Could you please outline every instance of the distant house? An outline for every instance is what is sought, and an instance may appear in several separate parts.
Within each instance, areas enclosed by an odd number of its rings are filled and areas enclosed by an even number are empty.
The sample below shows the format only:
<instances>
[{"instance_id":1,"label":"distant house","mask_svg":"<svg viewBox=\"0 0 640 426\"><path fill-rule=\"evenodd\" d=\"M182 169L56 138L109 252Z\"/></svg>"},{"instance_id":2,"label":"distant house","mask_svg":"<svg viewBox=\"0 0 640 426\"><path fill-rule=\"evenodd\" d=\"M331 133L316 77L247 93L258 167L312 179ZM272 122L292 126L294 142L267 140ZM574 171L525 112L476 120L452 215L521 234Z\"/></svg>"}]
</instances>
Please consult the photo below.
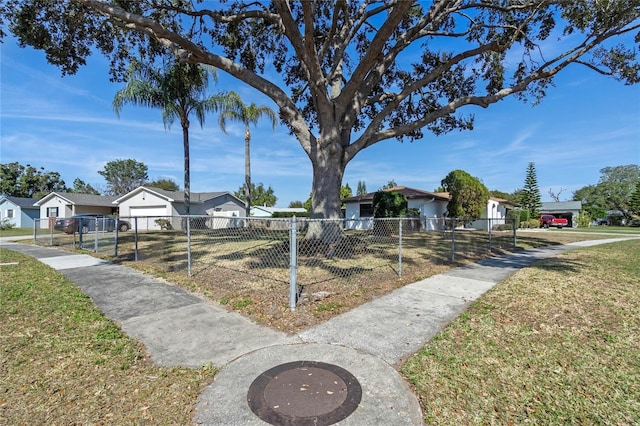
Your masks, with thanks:
<instances>
[{"instance_id":1,"label":"distant house","mask_svg":"<svg viewBox=\"0 0 640 426\"><path fill-rule=\"evenodd\" d=\"M53 192L38 200L34 205L39 208L41 219L47 218L51 221L55 221L55 218L67 218L77 214L88 213L97 213L107 215L117 214L118 210L117 206L112 204L116 197L112 196L103 196L90 194L57 192ZM41 220L40 227L44 229L50 227L48 222Z\"/></svg>"},{"instance_id":2,"label":"distant house","mask_svg":"<svg viewBox=\"0 0 640 426\"><path fill-rule=\"evenodd\" d=\"M36 198L30 198L7 196L0 196L0 221L6 221L17 228L33 228L35 220L40 218L40 208L34 205L39 200Z\"/></svg>"},{"instance_id":3,"label":"distant house","mask_svg":"<svg viewBox=\"0 0 640 426\"><path fill-rule=\"evenodd\" d=\"M409 209L416 209L419 213L423 229L428 230L444 229L444 219L447 215L447 206L450 199L449 192L432 192L401 186L385 189L385 191L398 191L405 196ZM345 229L371 229L373 221L373 197L375 193L367 194L348 198L341 200L345 205ZM490 226L493 228L498 225L504 224L508 211L519 206L507 200L494 197L491 197L482 215L484 220L478 220L470 224L471 228L488 230Z\"/></svg>"},{"instance_id":4,"label":"distant house","mask_svg":"<svg viewBox=\"0 0 640 426\"><path fill-rule=\"evenodd\" d=\"M475 229L484 230L488 231L488 230L496 227L496 226L505 224L508 212L509 211L520 207L520 205L505 199L494 197L490 197L486 208L484 208L481 217L483 219L472 222L470 226Z\"/></svg>"},{"instance_id":5,"label":"distant house","mask_svg":"<svg viewBox=\"0 0 640 426\"><path fill-rule=\"evenodd\" d=\"M565 202L543 202L540 210L540 214L550 214L559 218L567 218L570 227L578 227L578 222L577 218L579 213L582 209L582 201L567 201Z\"/></svg>"},{"instance_id":6,"label":"distant house","mask_svg":"<svg viewBox=\"0 0 640 426\"><path fill-rule=\"evenodd\" d=\"M114 200L113 204L118 206L120 217L133 219L132 226L146 230L161 229L161 224L155 220L162 218L170 220L173 228L180 229L182 222L178 216L186 214L184 191L169 191L157 188L142 186ZM190 216L204 215L221 218L220 223L210 221L205 225L211 228L228 227L230 222L224 218L238 218L243 216L244 208L244 202L229 192L223 191L222 192L190 193Z\"/></svg>"},{"instance_id":7,"label":"distant house","mask_svg":"<svg viewBox=\"0 0 640 426\"><path fill-rule=\"evenodd\" d=\"M253 217L272 217L274 213L303 214L307 213L307 210L304 208L288 208L276 207L256 206L252 206L250 215Z\"/></svg>"}]
</instances>

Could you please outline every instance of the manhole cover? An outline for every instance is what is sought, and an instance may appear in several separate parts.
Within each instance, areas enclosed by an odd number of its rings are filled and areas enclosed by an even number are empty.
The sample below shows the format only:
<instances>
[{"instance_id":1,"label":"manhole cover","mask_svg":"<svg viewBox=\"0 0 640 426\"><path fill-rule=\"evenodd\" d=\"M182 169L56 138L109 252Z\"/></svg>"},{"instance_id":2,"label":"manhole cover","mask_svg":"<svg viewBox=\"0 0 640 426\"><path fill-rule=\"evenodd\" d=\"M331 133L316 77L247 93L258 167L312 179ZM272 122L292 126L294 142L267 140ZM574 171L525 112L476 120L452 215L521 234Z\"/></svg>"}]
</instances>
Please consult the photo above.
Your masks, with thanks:
<instances>
[{"instance_id":1,"label":"manhole cover","mask_svg":"<svg viewBox=\"0 0 640 426\"><path fill-rule=\"evenodd\" d=\"M247 397L250 408L261 419L273 425L331 425L349 416L357 407L361 400L362 390L356 378L346 370L335 365L311 361L297 361L279 365L263 373L254 380L249 389Z\"/></svg>"}]
</instances>

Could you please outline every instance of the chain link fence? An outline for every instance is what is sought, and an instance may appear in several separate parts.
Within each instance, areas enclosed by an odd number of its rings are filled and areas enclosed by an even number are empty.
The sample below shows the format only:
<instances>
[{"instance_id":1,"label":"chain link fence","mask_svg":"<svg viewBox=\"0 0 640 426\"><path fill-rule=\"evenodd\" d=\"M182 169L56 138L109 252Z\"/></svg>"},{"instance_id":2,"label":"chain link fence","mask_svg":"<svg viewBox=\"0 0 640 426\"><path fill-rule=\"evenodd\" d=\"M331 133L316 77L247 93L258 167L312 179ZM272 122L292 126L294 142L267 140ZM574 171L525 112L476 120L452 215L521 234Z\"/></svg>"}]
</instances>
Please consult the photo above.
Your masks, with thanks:
<instances>
[{"instance_id":1,"label":"chain link fence","mask_svg":"<svg viewBox=\"0 0 640 426\"><path fill-rule=\"evenodd\" d=\"M113 256L117 255L117 241L118 229L115 225L117 222L114 217L92 217L90 218L83 218L77 221L72 221L68 219L57 219L53 218L35 219L34 224L34 240L36 244L50 246L56 246L73 250L77 249L90 251L99 254L107 256Z\"/></svg>"},{"instance_id":2,"label":"chain link fence","mask_svg":"<svg viewBox=\"0 0 640 426\"><path fill-rule=\"evenodd\" d=\"M128 227L114 227L97 219L89 225L64 229L52 222L36 223L34 235L37 243L86 250L115 257L120 260L148 262L167 272L182 272L201 281L213 283L230 291L288 292L289 306L293 311L299 301L327 291L352 291L354 281L364 285L375 285L376 281L392 279L417 272L434 264L473 261L492 253L499 254L516 249L516 226L511 220L444 218L341 219L337 220L249 218L205 216L120 217L115 223L128 223Z\"/></svg>"}]
</instances>

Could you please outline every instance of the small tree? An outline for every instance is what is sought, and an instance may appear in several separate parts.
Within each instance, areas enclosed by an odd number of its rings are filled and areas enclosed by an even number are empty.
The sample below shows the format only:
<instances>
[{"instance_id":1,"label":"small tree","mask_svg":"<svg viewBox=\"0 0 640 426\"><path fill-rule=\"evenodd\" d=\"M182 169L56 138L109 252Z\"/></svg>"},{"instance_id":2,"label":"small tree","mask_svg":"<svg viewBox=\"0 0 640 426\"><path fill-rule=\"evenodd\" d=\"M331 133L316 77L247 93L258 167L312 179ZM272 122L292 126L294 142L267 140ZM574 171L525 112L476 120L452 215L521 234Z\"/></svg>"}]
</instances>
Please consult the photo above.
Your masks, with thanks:
<instances>
[{"instance_id":1,"label":"small tree","mask_svg":"<svg viewBox=\"0 0 640 426\"><path fill-rule=\"evenodd\" d=\"M78 193L98 195L100 195L100 192L89 184L85 183L85 182L78 178L76 178L73 182L73 187L71 191L71 192Z\"/></svg>"},{"instance_id":2,"label":"small tree","mask_svg":"<svg viewBox=\"0 0 640 426\"><path fill-rule=\"evenodd\" d=\"M131 159L118 159L118 160L107 162L102 171L97 172L104 177L107 183L107 192L109 195L120 196L132 191L145 183L148 178L147 172L148 168L145 164Z\"/></svg>"},{"instance_id":3,"label":"small tree","mask_svg":"<svg viewBox=\"0 0 640 426\"><path fill-rule=\"evenodd\" d=\"M163 178L164 179L157 179L153 181L146 183L145 185L150 187L162 189L168 191L180 191L180 187L175 181L171 179L167 179Z\"/></svg>"},{"instance_id":4,"label":"small tree","mask_svg":"<svg viewBox=\"0 0 640 426\"><path fill-rule=\"evenodd\" d=\"M520 196L519 201L522 207L528 209L532 217L537 217L542 206L541 200L541 196L537 180L535 165L533 162L528 162L527 171L524 186L519 195Z\"/></svg>"},{"instance_id":5,"label":"small tree","mask_svg":"<svg viewBox=\"0 0 640 426\"><path fill-rule=\"evenodd\" d=\"M363 195L367 194L367 192L366 185L364 181L358 181L356 195Z\"/></svg>"},{"instance_id":6,"label":"small tree","mask_svg":"<svg viewBox=\"0 0 640 426\"><path fill-rule=\"evenodd\" d=\"M629 206L630 211L631 211L637 215L640 215L640 180L638 180L634 191L630 199Z\"/></svg>"},{"instance_id":7,"label":"small tree","mask_svg":"<svg viewBox=\"0 0 640 426\"><path fill-rule=\"evenodd\" d=\"M261 182L257 185L251 182L251 192L253 199L253 205L271 207L275 205L277 201L273 188L270 185L266 190L264 186ZM238 190L234 194L235 196L244 201L245 201L245 185L241 185Z\"/></svg>"},{"instance_id":8,"label":"small tree","mask_svg":"<svg viewBox=\"0 0 640 426\"><path fill-rule=\"evenodd\" d=\"M404 195L398 191L388 191L380 190L375 193L373 199L373 213L375 218L395 218L404 216L407 212L408 204Z\"/></svg>"},{"instance_id":9,"label":"small tree","mask_svg":"<svg viewBox=\"0 0 640 426\"><path fill-rule=\"evenodd\" d=\"M462 170L454 170L447 175L440 183L450 195L450 200L447 206L448 215L451 217L468 218L478 218L482 216L482 212L487 205L490 195L489 191L481 181Z\"/></svg>"},{"instance_id":10,"label":"small tree","mask_svg":"<svg viewBox=\"0 0 640 426\"><path fill-rule=\"evenodd\" d=\"M381 190L387 189L391 189L396 187L398 186L394 179L390 180L383 186L382 186Z\"/></svg>"}]
</instances>

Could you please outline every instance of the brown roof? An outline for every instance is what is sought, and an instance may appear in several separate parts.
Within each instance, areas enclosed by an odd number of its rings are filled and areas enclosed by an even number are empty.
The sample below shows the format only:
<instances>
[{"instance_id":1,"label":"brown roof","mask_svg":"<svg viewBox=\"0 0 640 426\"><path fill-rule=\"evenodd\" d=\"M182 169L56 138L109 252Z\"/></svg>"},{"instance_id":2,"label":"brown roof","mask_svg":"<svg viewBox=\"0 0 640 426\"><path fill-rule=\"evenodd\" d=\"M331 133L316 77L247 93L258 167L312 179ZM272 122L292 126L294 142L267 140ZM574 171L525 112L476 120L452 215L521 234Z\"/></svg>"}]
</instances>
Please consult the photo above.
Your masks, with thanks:
<instances>
[{"instance_id":1,"label":"brown roof","mask_svg":"<svg viewBox=\"0 0 640 426\"><path fill-rule=\"evenodd\" d=\"M445 192L436 193L402 186L391 187L383 190L386 191L396 191L401 193L408 199L434 199L444 201L449 201L449 194ZM351 202L372 201L375 192L366 194L342 199L342 202Z\"/></svg>"}]
</instances>

